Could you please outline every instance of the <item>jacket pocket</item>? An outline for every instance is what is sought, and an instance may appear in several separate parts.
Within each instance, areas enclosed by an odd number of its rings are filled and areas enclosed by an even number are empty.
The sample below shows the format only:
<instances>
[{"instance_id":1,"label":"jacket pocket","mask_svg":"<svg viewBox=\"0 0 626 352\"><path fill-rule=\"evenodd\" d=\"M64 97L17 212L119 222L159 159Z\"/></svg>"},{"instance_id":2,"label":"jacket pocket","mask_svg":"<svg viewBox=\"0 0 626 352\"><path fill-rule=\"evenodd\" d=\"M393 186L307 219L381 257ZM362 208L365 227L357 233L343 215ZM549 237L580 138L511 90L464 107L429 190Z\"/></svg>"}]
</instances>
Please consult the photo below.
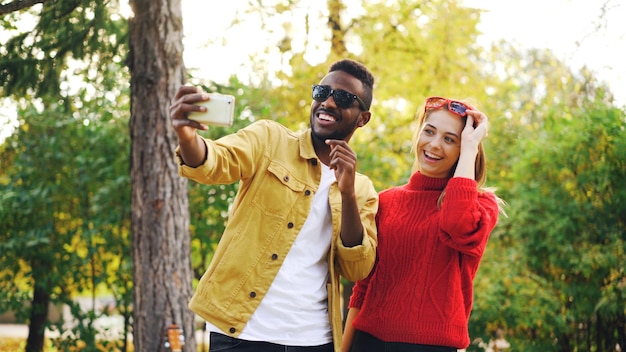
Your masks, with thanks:
<instances>
[{"instance_id":1,"label":"jacket pocket","mask_svg":"<svg viewBox=\"0 0 626 352\"><path fill-rule=\"evenodd\" d=\"M252 199L252 204L260 210L263 214L268 216L283 217L292 210L292 208L306 188L306 184L295 177L293 172L284 166L276 162L271 162L266 172L263 176L263 180L259 183L255 193Z\"/></svg>"}]
</instances>

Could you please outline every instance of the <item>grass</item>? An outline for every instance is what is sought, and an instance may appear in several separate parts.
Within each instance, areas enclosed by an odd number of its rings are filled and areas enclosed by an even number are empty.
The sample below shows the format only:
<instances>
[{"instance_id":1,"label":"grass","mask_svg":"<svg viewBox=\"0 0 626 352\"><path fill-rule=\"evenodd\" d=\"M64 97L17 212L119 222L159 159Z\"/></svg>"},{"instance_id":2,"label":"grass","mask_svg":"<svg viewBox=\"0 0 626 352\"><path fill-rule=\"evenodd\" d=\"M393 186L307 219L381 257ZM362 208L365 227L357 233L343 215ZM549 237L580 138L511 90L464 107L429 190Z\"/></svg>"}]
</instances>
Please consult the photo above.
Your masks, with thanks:
<instances>
[{"instance_id":1,"label":"grass","mask_svg":"<svg viewBox=\"0 0 626 352\"><path fill-rule=\"evenodd\" d=\"M0 338L0 351L13 352L24 351L25 343L25 339L13 338Z\"/></svg>"},{"instance_id":2,"label":"grass","mask_svg":"<svg viewBox=\"0 0 626 352\"><path fill-rule=\"evenodd\" d=\"M26 342L26 338L20 338L4 337L0 339L0 351L7 352L22 352L25 350ZM45 341L44 350L45 352L49 352L56 351L48 339Z\"/></svg>"},{"instance_id":3,"label":"grass","mask_svg":"<svg viewBox=\"0 0 626 352\"><path fill-rule=\"evenodd\" d=\"M25 348L26 344L26 338L15 338L5 337L0 339L0 351L5 352L23 352ZM44 352L61 352L55 348L50 340L46 339L44 348ZM204 352L208 351L208 348L198 342L197 351L200 352ZM121 350L111 350L110 347L103 347L99 350L109 352L121 352ZM127 352L133 352L134 350L132 343L128 348ZM75 351L80 351L82 347L78 346ZM65 352L72 352L70 351L62 351Z\"/></svg>"},{"instance_id":4,"label":"grass","mask_svg":"<svg viewBox=\"0 0 626 352\"><path fill-rule=\"evenodd\" d=\"M0 338L0 351L5 352L23 352L25 348L26 344L26 338L12 338L6 337L4 338ZM54 347L50 339L46 339L44 345L43 352L62 352ZM122 350L112 350L110 346L99 346L98 349L104 352L117 352ZM64 350L63 352L81 351L85 346L77 346L76 349L70 350ZM126 352L133 352L134 350L131 344Z\"/></svg>"}]
</instances>

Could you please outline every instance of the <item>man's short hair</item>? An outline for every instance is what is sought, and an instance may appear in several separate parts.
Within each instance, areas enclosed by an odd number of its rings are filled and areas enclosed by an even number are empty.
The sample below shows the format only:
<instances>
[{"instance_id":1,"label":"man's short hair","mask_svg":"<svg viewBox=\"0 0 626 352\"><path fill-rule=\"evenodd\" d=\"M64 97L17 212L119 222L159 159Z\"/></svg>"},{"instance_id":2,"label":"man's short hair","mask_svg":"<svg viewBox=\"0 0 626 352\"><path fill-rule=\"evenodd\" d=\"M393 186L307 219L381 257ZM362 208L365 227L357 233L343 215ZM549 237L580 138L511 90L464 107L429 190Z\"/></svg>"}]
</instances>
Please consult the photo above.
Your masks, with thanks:
<instances>
[{"instance_id":1,"label":"man's short hair","mask_svg":"<svg viewBox=\"0 0 626 352\"><path fill-rule=\"evenodd\" d=\"M351 75L360 80L364 87L364 95L365 96L361 97L365 104L368 109L370 108L372 102L373 96L373 92L374 78L371 72L361 63L351 59L342 59L342 60L335 62L330 68L328 72L339 71L345 72Z\"/></svg>"}]
</instances>

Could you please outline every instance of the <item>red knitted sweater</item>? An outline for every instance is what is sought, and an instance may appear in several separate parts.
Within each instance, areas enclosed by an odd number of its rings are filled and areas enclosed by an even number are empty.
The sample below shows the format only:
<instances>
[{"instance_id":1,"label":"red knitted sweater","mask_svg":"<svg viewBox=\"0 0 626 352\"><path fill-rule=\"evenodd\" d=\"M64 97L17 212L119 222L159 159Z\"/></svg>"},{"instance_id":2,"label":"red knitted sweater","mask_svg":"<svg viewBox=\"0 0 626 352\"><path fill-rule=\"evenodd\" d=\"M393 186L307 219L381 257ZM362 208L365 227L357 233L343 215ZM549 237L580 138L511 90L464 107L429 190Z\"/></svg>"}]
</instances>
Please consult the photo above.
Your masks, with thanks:
<instances>
[{"instance_id":1,"label":"red knitted sweater","mask_svg":"<svg viewBox=\"0 0 626 352\"><path fill-rule=\"evenodd\" d=\"M478 194L476 181L465 178L440 179L427 177L416 172L407 184L380 192L379 210L377 215L378 235L377 261L375 267L368 277L356 283L350 301L350 307L360 308L360 312L353 322L354 327L387 342L399 342L465 348L469 345L468 323L473 301L473 281L490 234L497 222L499 211L495 196L491 193ZM446 193L440 210L437 206L437 199L445 187Z\"/></svg>"}]
</instances>

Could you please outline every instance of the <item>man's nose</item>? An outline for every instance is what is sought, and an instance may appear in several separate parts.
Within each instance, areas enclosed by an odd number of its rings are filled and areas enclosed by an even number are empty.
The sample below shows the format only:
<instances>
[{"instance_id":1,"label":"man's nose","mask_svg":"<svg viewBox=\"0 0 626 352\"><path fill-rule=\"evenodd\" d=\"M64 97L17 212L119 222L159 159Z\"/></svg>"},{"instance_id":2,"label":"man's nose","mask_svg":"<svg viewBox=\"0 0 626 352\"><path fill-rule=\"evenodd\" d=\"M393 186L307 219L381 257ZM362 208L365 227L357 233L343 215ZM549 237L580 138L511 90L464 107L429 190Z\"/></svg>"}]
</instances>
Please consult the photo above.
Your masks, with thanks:
<instances>
[{"instance_id":1,"label":"man's nose","mask_svg":"<svg viewBox=\"0 0 626 352\"><path fill-rule=\"evenodd\" d=\"M331 94L323 103L322 101L322 106L325 107L327 107L330 103L331 105L331 107L337 108L337 106L334 99L334 94Z\"/></svg>"}]
</instances>

